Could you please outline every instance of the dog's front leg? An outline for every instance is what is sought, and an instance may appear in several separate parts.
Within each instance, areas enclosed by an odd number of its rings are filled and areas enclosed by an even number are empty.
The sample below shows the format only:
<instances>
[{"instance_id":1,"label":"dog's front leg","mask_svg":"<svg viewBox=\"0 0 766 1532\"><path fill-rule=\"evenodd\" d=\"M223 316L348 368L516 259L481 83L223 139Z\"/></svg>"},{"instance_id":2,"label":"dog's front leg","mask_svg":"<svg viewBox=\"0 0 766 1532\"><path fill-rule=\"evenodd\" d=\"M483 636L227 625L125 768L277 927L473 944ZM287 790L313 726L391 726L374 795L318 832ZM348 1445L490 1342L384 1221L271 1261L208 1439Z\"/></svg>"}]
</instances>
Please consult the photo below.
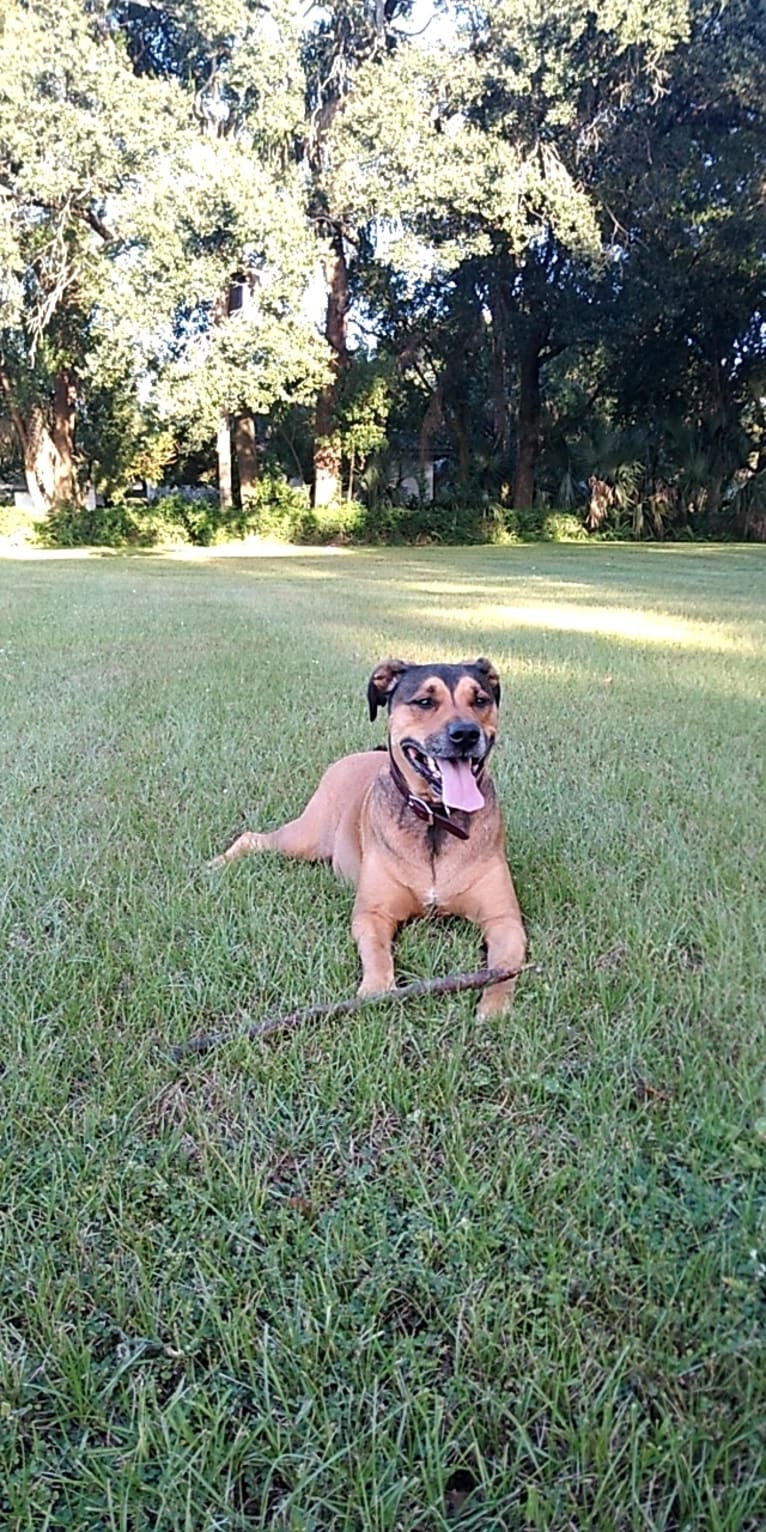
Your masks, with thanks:
<instances>
[{"instance_id":1,"label":"dog's front leg","mask_svg":"<svg viewBox=\"0 0 766 1532\"><path fill-rule=\"evenodd\" d=\"M394 987L393 940L398 926L419 911L413 893L388 874L376 859L365 859L361 869L352 918L352 935L357 945L362 965L362 978L359 995L370 995L384 992Z\"/></svg>"},{"instance_id":2,"label":"dog's front leg","mask_svg":"<svg viewBox=\"0 0 766 1532\"><path fill-rule=\"evenodd\" d=\"M487 968L520 969L524 962L526 950L526 936L516 895L507 866L497 865L453 905L453 911L478 924L482 931L487 951ZM512 979L490 986L484 990L477 1009L478 1016L484 1019L504 1011L511 1004L516 980Z\"/></svg>"},{"instance_id":3,"label":"dog's front leg","mask_svg":"<svg viewBox=\"0 0 766 1532\"><path fill-rule=\"evenodd\" d=\"M512 916L505 915L499 918L482 922L482 927L486 944L488 968L520 969L524 961L526 949L526 938L520 919ZM510 1006L517 980L512 979L491 986L484 990L477 1009L478 1017L484 1019L502 1012Z\"/></svg>"},{"instance_id":4,"label":"dog's front leg","mask_svg":"<svg viewBox=\"0 0 766 1532\"><path fill-rule=\"evenodd\" d=\"M394 987L393 940L399 921L389 914L379 909L360 906L358 899L353 912L351 931L358 949L362 967L362 978L358 993L365 996L382 993Z\"/></svg>"}]
</instances>

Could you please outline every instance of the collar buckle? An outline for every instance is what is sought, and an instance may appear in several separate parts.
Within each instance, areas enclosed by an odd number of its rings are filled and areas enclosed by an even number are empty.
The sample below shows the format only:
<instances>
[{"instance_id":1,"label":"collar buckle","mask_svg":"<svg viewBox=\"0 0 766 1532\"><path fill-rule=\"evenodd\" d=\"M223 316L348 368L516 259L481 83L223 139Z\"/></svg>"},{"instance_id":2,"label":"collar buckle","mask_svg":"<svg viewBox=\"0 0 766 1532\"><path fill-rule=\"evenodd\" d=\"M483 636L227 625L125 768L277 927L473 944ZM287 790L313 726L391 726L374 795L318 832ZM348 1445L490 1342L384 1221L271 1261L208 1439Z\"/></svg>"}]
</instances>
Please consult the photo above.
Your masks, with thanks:
<instances>
[{"instance_id":1,"label":"collar buckle","mask_svg":"<svg viewBox=\"0 0 766 1532\"><path fill-rule=\"evenodd\" d=\"M431 827L435 821L434 809L426 800L414 794L408 793L408 801L410 805L420 817L424 819Z\"/></svg>"}]
</instances>

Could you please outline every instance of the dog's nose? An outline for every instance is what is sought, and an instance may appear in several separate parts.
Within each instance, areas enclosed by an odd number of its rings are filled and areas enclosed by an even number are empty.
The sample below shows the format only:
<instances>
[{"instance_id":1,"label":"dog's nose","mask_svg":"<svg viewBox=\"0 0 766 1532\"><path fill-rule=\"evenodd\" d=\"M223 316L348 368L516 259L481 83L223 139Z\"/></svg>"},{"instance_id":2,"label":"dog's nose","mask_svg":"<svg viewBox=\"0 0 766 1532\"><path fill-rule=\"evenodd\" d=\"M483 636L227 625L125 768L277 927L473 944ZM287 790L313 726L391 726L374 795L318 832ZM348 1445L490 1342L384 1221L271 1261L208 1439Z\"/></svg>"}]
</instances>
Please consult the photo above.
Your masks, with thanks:
<instances>
[{"instance_id":1,"label":"dog's nose","mask_svg":"<svg viewBox=\"0 0 766 1532\"><path fill-rule=\"evenodd\" d=\"M480 728L474 722L457 720L449 724L447 731L450 742L458 749L468 753L478 744L480 737Z\"/></svg>"}]
</instances>

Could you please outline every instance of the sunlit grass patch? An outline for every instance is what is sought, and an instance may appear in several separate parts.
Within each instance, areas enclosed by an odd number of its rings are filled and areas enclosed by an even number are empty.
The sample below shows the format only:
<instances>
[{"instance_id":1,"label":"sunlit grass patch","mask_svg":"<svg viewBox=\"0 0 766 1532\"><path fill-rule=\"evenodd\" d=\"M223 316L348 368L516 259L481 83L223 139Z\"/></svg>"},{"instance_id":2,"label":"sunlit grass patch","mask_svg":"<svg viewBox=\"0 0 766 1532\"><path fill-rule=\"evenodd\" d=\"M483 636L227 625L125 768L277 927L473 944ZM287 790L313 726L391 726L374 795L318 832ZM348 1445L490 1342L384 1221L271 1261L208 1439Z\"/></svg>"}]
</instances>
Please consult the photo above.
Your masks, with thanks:
<instances>
[{"instance_id":1,"label":"sunlit grass patch","mask_svg":"<svg viewBox=\"0 0 766 1532\"><path fill-rule=\"evenodd\" d=\"M0 945L4 1065L0 1506L10 1527L377 1529L618 1527L754 1529L762 1524L764 1230L763 1037L763 552L754 549L533 548L263 558L15 560L0 567ZM244 825L272 825L300 808L328 760L383 737L367 720L363 693L372 664L386 654L454 659L486 651L503 676L503 732L495 770L506 814L509 853L540 974L522 983L512 1017L477 1027L471 997L373 1012L174 1066L167 1048L199 1029L235 1029L264 1012L352 994L358 978L347 890L324 868L253 858L212 879L203 863ZM460 922L424 921L401 933L396 962L402 979L474 966L477 936Z\"/></svg>"}]
</instances>

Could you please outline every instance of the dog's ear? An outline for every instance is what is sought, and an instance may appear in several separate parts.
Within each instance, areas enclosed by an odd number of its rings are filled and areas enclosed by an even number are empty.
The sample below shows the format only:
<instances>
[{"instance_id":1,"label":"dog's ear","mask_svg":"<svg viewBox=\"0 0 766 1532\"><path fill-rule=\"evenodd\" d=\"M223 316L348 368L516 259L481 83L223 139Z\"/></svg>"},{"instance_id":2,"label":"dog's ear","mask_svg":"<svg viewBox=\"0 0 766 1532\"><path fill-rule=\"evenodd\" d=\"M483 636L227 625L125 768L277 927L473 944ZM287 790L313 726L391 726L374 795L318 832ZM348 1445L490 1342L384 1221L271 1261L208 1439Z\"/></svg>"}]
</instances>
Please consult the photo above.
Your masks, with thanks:
<instances>
[{"instance_id":1,"label":"dog's ear","mask_svg":"<svg viewBox=\"0 0 766 1532\"><path fill-rule=\"evenodd\" d=\"M384 707L403 673L410 667L409 663L399 659L390 659L380 663L373 673L368 684L367 694L371 722L376 719L378 709Z\"/></svg>"},{"instance_id":2,"label":"dog's ear","mask_svg":"<svg viewBox=\"0 0 766 1532\"><path fill-rule=\"evenodd\" d=\"M470 666L481 673L489 690L492 692L496 705L500 703L501 688L499 675L493 663L488 658L478 657Z\"/></svg>"}]
</instances>

